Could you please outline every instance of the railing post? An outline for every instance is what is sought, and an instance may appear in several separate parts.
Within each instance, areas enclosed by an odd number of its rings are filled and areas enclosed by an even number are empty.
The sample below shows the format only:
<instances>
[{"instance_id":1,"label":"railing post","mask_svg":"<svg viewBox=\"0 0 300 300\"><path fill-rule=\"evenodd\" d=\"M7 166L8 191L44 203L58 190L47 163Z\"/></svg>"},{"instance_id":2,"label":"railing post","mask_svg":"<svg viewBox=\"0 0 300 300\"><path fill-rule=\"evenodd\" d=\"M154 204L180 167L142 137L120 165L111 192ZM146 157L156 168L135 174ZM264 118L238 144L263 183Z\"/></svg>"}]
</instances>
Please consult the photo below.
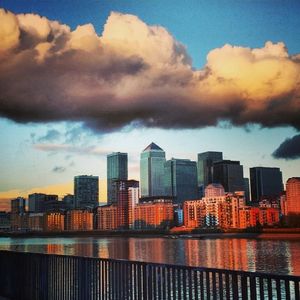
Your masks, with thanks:
<instances>
[{"instance_id":1,"label":"railing post","mask_svg":"<svg viewBox=\"0 0 300 300\"><path fill-rule=\"evenodd\" d=\"M102 259L86 257L81 257L0 251L0 295L12 299L33 300L38 299L61 300L72 299L127 300L194 299L249 299L266 299L268 294L268 299L288 299L299 300L299 287L300 277L286 275L256 273L181 266L107 259Z\"/></svg>"},{"instance_id":2,"label":"railing post","mask_svg":"<svg viewBox=\"0 0 300 300\"><path fill-rule=\"evenodd\" d=\"M255 300L257 299L256 286L256 280L255 276L250 276L250 294L251 300Z\"/></svg>"}]
</instances>

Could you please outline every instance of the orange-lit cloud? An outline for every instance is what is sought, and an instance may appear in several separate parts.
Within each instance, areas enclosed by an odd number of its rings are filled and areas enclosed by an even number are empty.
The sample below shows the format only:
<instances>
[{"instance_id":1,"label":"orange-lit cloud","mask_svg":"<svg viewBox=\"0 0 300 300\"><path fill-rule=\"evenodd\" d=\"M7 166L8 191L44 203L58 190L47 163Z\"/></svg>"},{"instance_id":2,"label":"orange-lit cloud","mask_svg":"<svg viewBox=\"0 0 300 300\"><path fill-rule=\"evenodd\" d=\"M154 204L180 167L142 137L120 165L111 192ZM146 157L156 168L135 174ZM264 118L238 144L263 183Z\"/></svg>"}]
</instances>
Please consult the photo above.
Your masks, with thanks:
<instances>
[{"instance_id":1,"label":"orange-lit cloud","mask_svg":"<svg viewBox=\"0 0 300 300\"><path fill-rule=\"evenodd\" d=\"M269 127L288 125L300 128L300 63L299 55L290 56L283 43L268 42L261 48L254 49L229 45L210 51L207 56L207 62L203 69L195 70L185 47L179 42L162 26L149 26L135 16L113 12L107 19L102 36L97 34L92 24L81 25L72 31L69 26L33 14L17 15L1 10L0 49L0 85L1 91L0 114L18 122L39 122L65 120L81 121L90 128L106 131L114 130L130 124L141 126L169 128L191 128L217 124L221 120L227 120L236 125L255 123Z\"/></svg>"}]
</instances>

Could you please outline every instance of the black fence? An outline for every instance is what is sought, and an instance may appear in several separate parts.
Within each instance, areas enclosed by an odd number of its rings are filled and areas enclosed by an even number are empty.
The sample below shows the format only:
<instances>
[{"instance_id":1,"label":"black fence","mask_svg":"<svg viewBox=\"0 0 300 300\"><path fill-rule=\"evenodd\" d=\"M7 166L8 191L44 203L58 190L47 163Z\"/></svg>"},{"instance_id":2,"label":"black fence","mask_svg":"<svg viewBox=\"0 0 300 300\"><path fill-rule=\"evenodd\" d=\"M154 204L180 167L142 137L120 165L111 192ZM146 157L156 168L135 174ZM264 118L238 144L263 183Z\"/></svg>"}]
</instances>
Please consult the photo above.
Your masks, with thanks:
<instances>
[{"instance_id":1,"label":"black fence","mask_svg":"<svg viewBox=\"0 0 300 300\"><path fill-rule=\"evenodd\" d=\"M114 299L118 300L129 299L147 299L234 299L299 299L299 276L280 275L238 271L152 263L138 262L133 261L58 255L4 251L0 251L0 296L12 299L58 299Z\"/></svg>"}]
</instances>

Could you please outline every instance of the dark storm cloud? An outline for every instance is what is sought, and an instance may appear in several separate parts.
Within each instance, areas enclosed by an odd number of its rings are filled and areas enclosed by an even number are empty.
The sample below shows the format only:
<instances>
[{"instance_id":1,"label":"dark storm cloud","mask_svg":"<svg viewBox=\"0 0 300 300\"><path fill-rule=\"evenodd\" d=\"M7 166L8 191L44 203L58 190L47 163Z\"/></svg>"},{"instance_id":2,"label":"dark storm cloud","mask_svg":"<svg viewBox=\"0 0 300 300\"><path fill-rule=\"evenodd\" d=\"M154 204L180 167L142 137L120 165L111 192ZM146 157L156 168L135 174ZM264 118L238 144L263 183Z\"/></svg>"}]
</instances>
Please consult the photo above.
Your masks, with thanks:
<instances>
[{"instance_id":1,"label":"dark storm cloud","mask_svg":"<svg viewBox=\"0 0 300 300\"><path fill-rule=\"evenodd\" d=\"M289 159L296 159L300 158L300 134L298 134L291 138L286 139L283 143L281 143L279 147L274 151L272 155L276 158Z\"/></svg>"},{"instance_id":2,"label":"dark storm cloud","mask_svg":"<svg viewBox=\"0 0 300 300\"><path fill-rule=\"evenodd\" d=\"M21 123L59 121L77 121L82 123L82 127L71 129L67 135L68 142L81 138L81 129L88 128L103 133L130 126L135 127L140 126L164 128L195 128L218 124L222 121L239 126L247 126L253 124L269 127L288 125L300 129L300 68L299 55L289 56L285 44L268 42L261 48L253 49L228 45L213 50L208 53L206 66L200 70L194 70L191 64L191 60L184 46L173 38L165 28L158 26L148 26L135 16L113 13L108 18L101 36L97 35L91 24L79 26L73 31L66 25L33 14L17 15L0 9L1 24L0 34L0 115Z\"/></svg>"}]
</instances>

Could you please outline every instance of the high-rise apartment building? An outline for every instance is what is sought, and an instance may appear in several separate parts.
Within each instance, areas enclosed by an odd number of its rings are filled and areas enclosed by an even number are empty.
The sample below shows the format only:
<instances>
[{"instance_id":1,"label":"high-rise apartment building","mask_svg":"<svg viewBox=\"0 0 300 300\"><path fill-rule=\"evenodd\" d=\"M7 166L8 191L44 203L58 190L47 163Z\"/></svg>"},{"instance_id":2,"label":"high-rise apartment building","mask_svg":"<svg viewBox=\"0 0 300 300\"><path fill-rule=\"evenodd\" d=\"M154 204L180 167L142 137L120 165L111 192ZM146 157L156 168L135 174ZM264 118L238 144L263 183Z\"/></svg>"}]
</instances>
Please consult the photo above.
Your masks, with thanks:
<instances>
[{"instance_id":1,"label":"high-rise apartment building","mask_svg":"<svg viewBox=\"0 0 300 300\"><path fill-rule=\"evenodd\" d=\"M286 187L286 213L287 215L291 214L295 214L299 215L300 213L300 177L292 177L287 180Z\"/></svg>"},{"instance_id":2,"label":"high-rise apartment building","mask_svg":"<svg viewBox=\"0 0 300 300\"><path fill-rule=\"evenodd\" d=\"M26 214L25 199L22 197L18 197L15 199L11 200L11 214L10 218L11 222L11 229L14 230L18 230L25 227L24 226L23 218Z\"/></svg>"},{"instance_id":3,"label":"high-rise apartment building","mask_svg":"<svg viewBox=\"0 0 300 300\"><path fill-rule=\"evenodd\" d=\"M28 211L30 212L37 213L44 212L44 208L46 196L46 194L38 193L35 193L28 195Z\"/></svg>"},{"instance_id":4,"label":"high-rise apartment building","mask_svg":"<svg viewBox=\"0 0 300 300\"><path fill-rule=\"evenodd\" d=\"M128 157L127 153L116 152L109 154L107 157L107 200L108 204L116 203L117 202L114 182L120 180L127 180L128 178Z\"/></svg>"},{"instance_id":5,"label":"high-rise apartment building","mask_svg":"<svg viewBox=\"0 0 300 300\"><path fill-rule=\"evenodd\" d=\"M12 214L16 214L25 213L25 199L22 197L18 197L12 200L11 201L11 212Z\"/></svg>"},{"instance_id":6,"label":"high-rise apartment building","mask_svg":"<svg viewBox=\"0 0 300 300\"><path fill-rule=\"evenodd\" d=\"M117 194L117 207L118 223L118 227L124 229L128 229L133 227L134 218L133 213L134 215L134 209L136 202L136 195L140 194L138 193L139 186L139 182L135 180L120 180L115 182L115 187Z\"/></svg>"},{"instance_id":7,"label":"high-rise apartment building","mask_svg":"<svg viewBox=\"0 0 300 300\"><path fill-rule=\"evenodd\" d=\"M229 192L244 191L244 187L243 166L239 164L241 163L239 161L224 160L213 163L213 182L222 184L225 190L225 192Z\"/></svg>"},{"instance_id":8,"label":"high-rise apartment building","mask_svg":"<svg viewBox=\"0 0 300 300\"><path fill-rule=\"evenodd\" d=\"M165 188L165 195L172 196L174 200L174 202L179 204L186 200L191 200L198 199L197 176L197 167L196 162L188 159L177 159L173 158L170 160L166 161L164 166L165 168L164 182Z\"/></svg>"},{"instance_id":9,"label":"high-rise apartment building","mask_svg":"<svg viewBox=\"0 0 300 300\"><path fill-rule=\"evenodd\" d=\"M211 183L213 183L213 163L219 161L223 160L223 153L221 152L209 151L207 152L199 153L198 155L197 168L198 186L200 190L200 196L201 198L204 194L204 190L207 185Z\"/></svg>"},{"instance_id":10,"label":"high-rise apartment building","mask_svg":"<svg viewBox=\"0 0 300 300\"><path fill-rule=\"evenodd\" d=\"M267 167L254 167L250 168L250 172L251 194L251 198L252 202L259 202L262 197L279 197L279 196L283 190L282 174L279 168Z\"/></svg>"},{"instance_id":11,"label":"high-rise apartment building","mask_svg":"<svg viewBox=\"0 0 300 300\"><path fill-rule=\"evenodd\" d=\"M166 161L165 157L165 153L159 146L154 143L152 143L145 148L141 154L140 165L140 172L141 192L141 196L143 197L160 196L164 195L164 164Z\"/></svg>"},{"instance_id":12,"label":"high-rise apartment building","mask_svg":"<svg viewBox=\"0 0 300 300\"><path fill-rule=\"evenodd\" d=\"M74 185L75 207L78 208L93 208L98 206L99 188L99 180L98 176L79 175L74 177Z\"/></svg>"}]
</instances>

